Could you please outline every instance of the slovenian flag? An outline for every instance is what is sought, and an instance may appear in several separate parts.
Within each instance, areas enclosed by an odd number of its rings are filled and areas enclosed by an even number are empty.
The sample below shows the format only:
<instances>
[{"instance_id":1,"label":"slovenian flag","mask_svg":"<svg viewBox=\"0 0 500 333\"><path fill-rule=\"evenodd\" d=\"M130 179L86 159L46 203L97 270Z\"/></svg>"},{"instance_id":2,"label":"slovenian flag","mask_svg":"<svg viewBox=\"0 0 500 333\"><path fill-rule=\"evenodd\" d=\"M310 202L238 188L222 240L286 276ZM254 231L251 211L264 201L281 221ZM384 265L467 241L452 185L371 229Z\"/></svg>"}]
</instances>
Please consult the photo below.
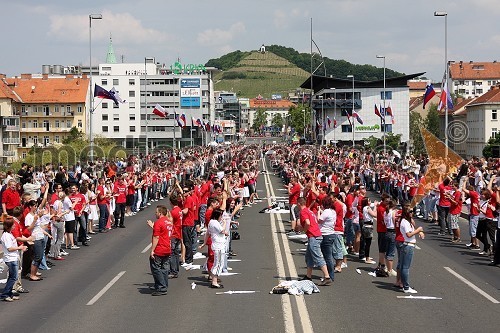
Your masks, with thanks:
<instances>
[{"instance_id":1,"label":"slovenian flag","mask_svg":"<svg viewBox=\"0 0 500 333\"><path fill-rule=\"evenodd\" d=\"M116 89L113 87L109 92L114 95L114 96L118 102L123 104L124 102L125 104L126 100L123 100Z\"/></svg>"},{"instance_id":2,"label":"slovenian flag","mask_svg":"<svg viewBox=\"0 0 500 333\"><path fill-rule=\"evenodd\" d=\"M333 121L334 129L337 127L337 121L335 117Z\"/></svg>"},{"instance_id":3,"label":"slovenian flag","mask_svg":"<svg viewBox=\"0 0 500 333\"><path fill-rule=\"evenodd\" d=\"M430 101L435 94L436 94L434 89L431 83L426 86L426 92L425 90L424 96L423 109L425 109L426 104Z\"/></svg>"},{"instance_id":4,"label":"slovenian flag","mask_svg":"<svg viewBox=\"0 0 500 333\"><path fill-rule=\"evenodd\" d=\"M208 132L212 131L211 130L211 126L209 121L207 121L207 123L205 125L205 130Z\"/></svg>"},{"instance_id":5,"label":"slovenian flag","mask_svg":"<svg viewBox=\"0 0 500 333\"><path fill-rule=\"evenodd\" d=\"M154 114L160 117L165 118L167 117L168 113L161 105L157 104L156 104L153 110L153 114Z\"/></svg>"},{"instance_id":6,"label":"slovenian flag","mask_svg":"<svg viewBox=\"0 0 500 333\"><path fill-rule=\"evenodd\" d=\"M357 123L363 124L363 121L359 114L357 112L353 112L352 116L359 122Z\"/></svg>"},{"instance_id":7,"label":"slovenian flag","mask_svg":"<svg viewBox=\"0 0 500 333\"><path fill-rule=\"evenodd\" d=\"M184 126L182 122L180 121L179 116L178 114L175 114L175 118L177 123L179 127L183 128Z\"/></svg>"},{"instance_id":8,"label":"slovenian flag","mask_svg":"<svg viewBox=\"0 0 500 333\"><path fill-rule=\"evenodd\" d=\"M184 124L182 127L185 127L187 125L187 121L185 113L184 115L183 113L180 117L180 118Z\"/></svg>"},{"instance_id":9,"label":"slovenian flag","mask_svg":"<svg viewBox=\"0 0 500 333\"><path fill-rule=\"evenodd\" d=\"M94 93L94 97L96 97L104 99L108 99L114 101L115 105L119 106L119 102L117 99L114 94L111 93L105 89L96 84L95 83Z\"/></svg>"}]
</instances>

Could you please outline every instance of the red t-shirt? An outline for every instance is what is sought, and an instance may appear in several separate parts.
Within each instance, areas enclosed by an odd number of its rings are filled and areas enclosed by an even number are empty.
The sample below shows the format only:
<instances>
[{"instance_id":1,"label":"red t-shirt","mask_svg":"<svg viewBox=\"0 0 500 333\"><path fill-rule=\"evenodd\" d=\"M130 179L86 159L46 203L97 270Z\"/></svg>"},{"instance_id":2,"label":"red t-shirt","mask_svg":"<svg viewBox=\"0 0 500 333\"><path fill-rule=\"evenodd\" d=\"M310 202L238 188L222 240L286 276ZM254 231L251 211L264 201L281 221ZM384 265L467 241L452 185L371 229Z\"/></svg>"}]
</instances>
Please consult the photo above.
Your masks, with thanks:
<instances>
[{"instance_id":1,"label":"red t-shirt","mask_svg":"<svg viewBox=\"0 0 500 333\"><path fill-rule=\"evenodd\" d=\"M309 208L305 207L300 212L300 222L302 227L306 226L305 225L306 220L309 220L310 225L307 231L306 230L306 234L308 238L313 237L318 237L322 236L319 226L317 222L317 218L316 216Z\"/></svg>"},{"instance_id":2,"label":"red t-shirt","mask_svg":"<svg viewBox=\"0 0 500 333\"><path fill-rule=\"evenodd\" d=\"M451 202L450 210L450 214L455 215L457 215L461 213L462 207L462 202L461 195L462 195L460 191L456 190L453 195L453 199L456 203Z\"/></svg>"},{"instance_id":3,"label":"red t-shirt","mask_svg":"<svg viewBox=\"0 0 500 333\"><path fill-rule=\"evenodd\" d=\"M354 201L354 195L351 193L350 193L346 196L345 201L345 203L347 207L347 211L345 215L345 217L349 219L353 218L354 215L351 209Z\"/></svg>"},{"instance_id":4,"label":"red t-shirt","mask_svg":"<svg viewBox=\"0 0 500 333\"><path fill-rule=\"evenodd\" d=\"M474 191L469 191L469 195L471 204L470 209L470 215L476 216L479 215L479 196L478 192Z\"/></svg>"},{"instance_id":5,"label":"red t-shirt","mask_svg":"<svg viewBox=\"0 0 500 333\"><path fill-rule=\"evenodd\" d=\"M202 185L200 189L201 199L201 204L205 204L206 206L209 197L210 195L210 186L211 182L209 181L208 181L203 184Z\"/></svg>"},{"instance_id":6,"label":"red t-shirt","mask_svg":"<svg viewBox=\"0 0 500 333\"><path fill-rule=\"evenodd\" d=\"M156 248L154 249L154 253L159 256L166 256L170 255L171 251L171 245L169 232L167 226L168 221L166 217L162 216L156 221L153 226L153 237L159 237L159 239Z\"/></svg>"},{"instance_id":7,"label":"red t-shirt","mask_svg":"<svg viewBox=\"0 0 500 333\"><path fill-rule=\"evenodd\" d=\"M55 193L52 193L50 200L50 202L49 202L51 206L53 205L56 200L58 200L58 192L53 192Z\"/></svg>"},{"instance_id":8,"label":"red t-shirt","mask_svg":"<svg viewBox=\"0 0 500 333\"><path fill-rule=\"evenodd\" d=\"M6 209L13 209L16 207L21 205L21 201L19 193L15 190L10 189L12 188L6 188L2 195L2 203L5 203L6 207Z\"/></svg>"},{"instance_id":9,"label":"red t-shirt","mask_svg":"<svg viewBox=\"0 0 500 333\"><path fill-rule=\"evenodd\" d=\"M104 187L105 186L99 185L97 188L97 192L99 192L99 194L97 196L97 204L100 204L105 205L109 204L109 202L108 198L105 197L104 192L105 194Z\"/></svg>"},{"instance_id":10,"label":"red t-shirt","mask_svg":"<svg viewBox=\"0 0 500 333\"><path fill-rule=\"evenodd\" d=\"M80 216L85 206L86 200L85 196L82 194L78 192L70 195L69 194L69 198L73 204L74 203L77 202L74 207L74 211L76 216Z\"/></svg>"},{"instance_id":11,"label":"red t-shirt","mask_svg":"<svg viewBox=\"0 0 500 333\"><path fill-rule=\"evenodd\" d=\"M119 195L115 198L115 202L119 204L124 203L126 203L126 197L127 189L127 185L119 182L115 182L113 192Z\"/></svg>"},{"instance_id":12,"label":"red t-shirt","mask_svg":"<svg viewBox=\"0 0 500 333\"><path fill-rule=\"evenodd\" d=\"M386 210L386 206L384 203L380 203L377 208L377 232L379 233L383 232L387 232L387 230L386 226L384 222L384 214Z\"/></svg>"},{"instance_id":13,"label":"red t-shirt","mask_svg":"<svg viewBox=\"0 0 500 333\"><path fill-rule=\"evenodd\" d=\"M340 202L336 200L334 203L334 207L336 214L336 220L334 228L334 231L340 232L344 232L344 215L343 206Z\"/></svg>"},{"instance_id":14,"label":"red t-shirt","mask_svg":"<svg viewBox=\"0 0 500 333\"><path fill-rule=\"evenodd\" d=\"M178 206L174 206L172 209L171 213L173 221L173 227L174 225L172 236L172 238L178 239L182 239L182 215L181 208Z\"/></svg>"},{"instance_id":15,"label":"red t-shirt","mask_svg":"<svg viewBox=\"0 0 500 333\"><path fill-rule=\"evenodd\" d=\"M135 193L135 185L133 180L130 180L127 187L127 195L134 195Z\"/></svg>"},{"instance_id":16,"label":"red t-shirt","mask_svg":"<svg viewBox=\"0 0 500 333\"><path fill-rule=\"evenodd\" d=\"M297 182L296 184L292 186L291 191L289 195L289 203L290 205L297 204L297 201L300 196L300 193L301 189L299 184Z\"/></svg>"},{"instance_id":17,"label":"red t-shirt","mask_svg":"<svg viewBox=\"0 0 500 333\"><path fill-rule=\"evenodd\" d=\"M183 226L190 226L188 227L194 226L196 207L196 202L194 198L194 194L189 196L188 196L185 201L183 206L184 210L186 208L188 209L187 214L184 215L183 222Z\"/></svg>"},{"instance_id":18,"label":"red t-shirt","mask_svg":"<svg viewBox=\"0 0 500 333\"><path fill-rule=\"evenodd\" d=\"M13 226L11 230L11 233L15 238L22 237L22 228L19 222L15 219L12 221L14 221ZM24 242L17 241L18 245L22 245L23 243Z\"/></svg>"},{"instance_id":19,"label":"red t-shirt","mask_svg":"<svg viewBox=\"0 0 500 333\"><path fill-rule=\"evenodd\" d=\"M394 224L395 228L396 235L395 240L400 242L404 242L405 240L400 230L401 218L402 210L397 210L395 216Z\"/></svg>"},{"instance_id":20,"label":"red t-shirt","mask_svg":"<svg viewBox=\"0 0 500 333\"><path fill-rule=\"evenodd\" d=\"M451 187L449 186L445 186L444 183L441 183L438 187L440 194L439 202L439 206L444 207L450 207L451 205L451 203L449 199L445 197L444 193L450 191L451 189Z\"/></svg>"}]
</instances>

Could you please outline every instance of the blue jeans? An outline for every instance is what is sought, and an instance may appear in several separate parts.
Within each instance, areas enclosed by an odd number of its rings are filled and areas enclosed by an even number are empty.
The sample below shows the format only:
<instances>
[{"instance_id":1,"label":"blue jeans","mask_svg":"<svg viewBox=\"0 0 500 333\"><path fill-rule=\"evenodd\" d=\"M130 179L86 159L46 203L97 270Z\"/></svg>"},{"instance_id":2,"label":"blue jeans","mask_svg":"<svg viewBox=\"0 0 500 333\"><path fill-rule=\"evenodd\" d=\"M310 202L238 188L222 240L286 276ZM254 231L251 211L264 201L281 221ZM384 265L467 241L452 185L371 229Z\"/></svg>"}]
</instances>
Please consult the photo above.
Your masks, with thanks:
<instances>
[{"instance_id":1,"label":"blue jeans","mask_svg":"<svg viewBox=\"0 0 500 333\"><path fill-rule=\"evenodd\" d=\"M345 220L345 226L344 233L346 240L346 242L348 246L352 246L354 242L355 233L354 232L352 220L353 219L347 218Z\"/></svg>"},{"instance_id":2,"label":"blue jeans","mask_svg":"<svg viewBox=\"0 0 500 333\"><path fill-rule=\"evenodd\" d=\"M43 244L44 251L43 252L42 259L40 264L39 269L43 270L47 270L48 268L46 260L45 251L47 243L48 237L49 236L44 235Z\"/></svg>"},{"instance_id":3,"label":"blue jeans","mask_svg":"<svg viewBox=\"0 0 500 333\"><path fill-rule=\"evenodd\" d=\"M308 268L319 267L326 265L323 255L321 251L321 244L323 237L322 236L318 237L312 237L308 238L308 244L306 250L305 258L306 264Z\"/></svg>"},{"instance_id":4,"label":"blue jeans","mask_svg":"<svg viewBox=\"0 0 500 333\"><path fill-rule=\"evenodd\" d=\"M38 240L35 240L34 243L34 252L32 264L33 265L37 267L39 267L41 263L43 256L45 247L44 246L44 240L42 239Z\"/></svg>"},{"instance_id":5,"label":"blue jeans","mask_svg":"<svg viewBox=\"0 0 500 333\"><path fill-rule=\"evenodd\" d=\"M154 282L154 286L157 291L167 291L168 285L168 277L170 262L170 255L164 256L160 256L154 255L153 259L150 256L150 266L151 272L153 276Z\"/></svg>"},{"instance_id":6,"label":"blue jeans","mask_svg":"<svg viewBox=\"0 0 500 333\"><path fill-rule=\"evenodd\" d=\"M101 231L105 230L106 226L109 216L109 211L107 205L103 204L99 204L98 206L99 210L99 215L100 213L99 220L99 231Z\"/></svg>"},{"instance_id":7,"label":"blue jeans","mask_svg":"<svg viewBox=\"0 0 500 333\"><path fill-rule=\"evenodd\" d=\"M19 264L17 260L16 261L10 262L5 262L8 268L8 278L5 286L1 295L0 294L0 298L5 298L14 296L13 295L12 290L18 276Z\"/></svg>"},{"instance_id":8,"label":"blue jeans","mask_svg":"<svg viewBox=\"0 0 500 333\"><path fill-rule=\"evenodd\" d=\"M393 260L395 256L396 252L396 245L395 240L396 234L395 232L391 232L387 231L385 236L386 244L386 251L385 258L388 260Z\"/></svg>"},{"instance_id":9,"label":"blue jeans","mask_svg":"<svg viewBox=\"0 0 500 333\"><path fill-rule=\"evenodd\" d=\"M401 278L403 285L404 289L408 289L410 287L409 282L409 271L411 264L413 256L414 251L414 247L404 244L403 245L401 249L401 261L400 265L401 273Z\"/></svg>"},{"instance_id":10,"label":"blue jeans","mask_svg":"<svg viewBox=\"0 0 500 333\"><path fill-rule=\"evenodd\" d=\"M327 268L330 277L333 282L334 279L334 271L335 263L333 259L333 251L334 245L335 235L331 234L332 235L324 235L320 246Z\"/></svg>"},{"instance_id":11,"label":"blue jeans","mask_svg":"<svg viewBox=\"0 0 500 333\"><path fill-rule=\"evenodd\" d=\"M180 264L181 244L181 240L176 238L171 238L171 245L170 268L169 274L178 275L179 271Z\"/></svg>"}]
</instances>

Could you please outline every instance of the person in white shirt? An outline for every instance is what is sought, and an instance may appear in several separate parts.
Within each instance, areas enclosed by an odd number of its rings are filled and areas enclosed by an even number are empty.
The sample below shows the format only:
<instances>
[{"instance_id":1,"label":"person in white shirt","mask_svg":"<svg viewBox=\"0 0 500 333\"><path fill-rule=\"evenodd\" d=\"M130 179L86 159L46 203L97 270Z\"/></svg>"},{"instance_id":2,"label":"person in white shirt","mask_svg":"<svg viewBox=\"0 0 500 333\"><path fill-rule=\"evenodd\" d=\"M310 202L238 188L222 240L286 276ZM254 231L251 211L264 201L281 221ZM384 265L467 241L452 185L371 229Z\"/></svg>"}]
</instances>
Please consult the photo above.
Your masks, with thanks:
<instances>
[{"instance_id":1,"label":"person in white shirt","mask_svg":"<svg viewBox=\"0 0 500 333\"><path fill-rule=\"evenodd\" d=\"M416 243L416 235L419 235L423 240L424 236L423 229L422 227L415 228L415 226L412 214L412 210L409 205L404 205L401 217L400 230L404 240L401 250L400 262L401 276L401 281L403 285L403 291L406 293L416 294L418 292L409 285L409 274L415 247Z\"/></svg>"},{"instance_id":2,"label":"person in white shirt","mask_svg":"<svg viewBox=\"0 0 500 333\"><path fill-rule=\"evenodd\" d=\"M14 296L13 292L13 288L15 283L17 279L19 268L19 255L18 250L25 251L27 250L27 247L23 245L19 246L17 242L15 237L11 233L14 223L13 219L6 219L3 223L3 232L0 241L2 246L3 256L4 263L7 265L9 271L9 275L5 286L0 296L0 299L4 301L11 302L14 300L19 300L19 296Z\"/></svg>"},{"instance_id":3,"label":"person in white shirt","mask_svg":"<svg viewBox=\"0 0 500 333\"><path fill-rule=\"evenodd\" d=\"M335 265L333 255L334 251L335 233L335 226L337 219L337 215L334 209L333 200L328 196L323 199L322 205L318 209L318 222L323 239L322 239L320 247L327 266L328 273L331 281L334 281L334 275ZM324 209L323 211L321 207ZM328 283L329 281L325 282Z\"/></svg>"}]
</instances>

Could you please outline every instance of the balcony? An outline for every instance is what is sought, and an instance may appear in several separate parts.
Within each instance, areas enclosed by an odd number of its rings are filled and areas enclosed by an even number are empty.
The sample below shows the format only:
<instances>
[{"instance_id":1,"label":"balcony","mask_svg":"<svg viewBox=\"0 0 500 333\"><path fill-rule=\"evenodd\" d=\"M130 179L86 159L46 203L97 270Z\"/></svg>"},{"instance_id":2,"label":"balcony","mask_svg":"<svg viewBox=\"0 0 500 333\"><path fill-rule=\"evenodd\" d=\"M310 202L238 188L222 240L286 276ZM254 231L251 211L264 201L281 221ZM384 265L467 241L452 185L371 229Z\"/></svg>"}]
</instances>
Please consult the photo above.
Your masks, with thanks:
<instances>
[{"instance_id":1,"label":"balcony","mask_svg":"<svg viewBox=\"0 0 500 333\"><path fill-rule=\"evenodd\" d=\"M68 112L64 111L66 112L56 112L47 114L44 112L21 112L21 117L24 118L44 118L48 117L55 118L70 117L74 117L74 112Z\"/></svg>"},{"instance_id":2,"label":"balcony","mask_svg":"<svg viewBox=\"0 0 500 333\"><path fill-rule=\"evenodd\" d=\"M5 151L4 149L3 154L2 156L5 157L12 157L16 156L16 152L14 151Z\"/></svg>"},{"instance_id":3,"label":"balcony","mask_svg":"<svg viewBox=\"0 0 500 333\"><path fill-rule=\"evenodd\" d=\"M20 138L3 138L2 140L3 144L20 144Z\"/></svg>"},{"instance_id":4,"label":"balcony","mask_svg":"<svg viewBox=\"0 0 500 333\"><path fill-rule=\"evenodd\" d=\"M3 125L2 127L4 131L11 132L19 132L20 129L19 125Z\"/></svg>"},{"instance_id":5,"label":"balcony","mask_svg":"<svg viewBox=\"0 0 500 333\"><path fill-rule=\"evenodd\" d=\"M50 127L49 130L48 130L42 126L41 127L35 128L31 127L27 128L22 128L20 132L25 133L66 133L70 131L72 129L70 128L65 128L67 127L61 128Z\"/></svg>"}]
</instances>

